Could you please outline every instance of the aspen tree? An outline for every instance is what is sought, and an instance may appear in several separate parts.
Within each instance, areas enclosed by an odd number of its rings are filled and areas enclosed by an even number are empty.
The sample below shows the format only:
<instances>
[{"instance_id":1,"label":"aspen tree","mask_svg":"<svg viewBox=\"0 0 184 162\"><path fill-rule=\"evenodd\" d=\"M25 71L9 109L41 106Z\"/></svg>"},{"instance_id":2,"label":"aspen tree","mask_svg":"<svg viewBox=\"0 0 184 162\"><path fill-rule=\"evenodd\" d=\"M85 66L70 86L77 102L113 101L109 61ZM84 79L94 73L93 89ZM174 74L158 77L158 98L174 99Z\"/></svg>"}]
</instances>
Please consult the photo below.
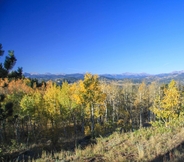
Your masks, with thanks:
<instances>
[{"instance_id":1,"label":"aspen tree","mask_svg":"<svg viewBox=\"0 0 184 162\"><path fill-rule=\"evenodd\" d=\"M60 96L59 100L62 106L65 110L65 114L63 118L64 120L68 120L74 123L75 136L77 135L76 122L78 115L78 106L76 100L76 98L74 98L75 94L77 90L76 83L74 83L71 85L70 85L66 82L65 81L62 85Z\"/></svg>"},{"instance_id":2,"label":"aspen tree","mask_svg":"<svg viewBox=\"0 0 184 162\"><path fill-rule=\"evenodd\" d=\"M105 81L101 81L100 83L101 89L104 94L106 94L106 98L104 102L105 110L105 122L108 122L108 113L109 115L108 108L108 104L110 104L110 88L109 84Z\"/></svg>"},{"instance_id":3,"label":"aspen tree","mask_svg":"<svg viewBox=\"0 0 184 162\"><path fill-rule=\"evenodd\" d=\"M144 109L148 106L145 106L145 101L146 101L148 96L147 93L147 87L144 81L139 85L137 93L137 95L136 99L134 103L138 111L139 117L139 126L141 129L143 122L143 112L146 110Z\"/></svg>"},{"instance_id":4,"label":"aspen tree","mask_svg":"<svg viewBox=\"0 0 184 162\"><path fill-rule=\"evenodd\" d=\"M83 96L85 103L86 101L86 106L88 113L89 111L91 122L91 131L93 138L94 136L95 118L96 115L98 117L100 114L100 108L103 108L103 103L105 99L105 94L102 93L100 86L99 80L97 75L94 75L87 73L84 78L83 85L84 83L84 88L85 90Z\"/></svg>"},{"instance_id":5,"label":"aspen tree","mask_svg":"<svg viewBox=\"0 0 184 162\"><path fill-rule=\"evenodd\" d=\"M84 95L86 91L85 86L84 88L83 80L81 80L77 82L74 86L76 86L76 90L73 96L74 99L78 106L79 106L80 110L80 117L82 124L82 131L83 135L85 133L84 130L85 122L85 118L87 118L87 114L88 114L86 110L86 101L84 99Z\"/></svg>"},{"instance_id":6,"label":"aspen tree","mask_svg":"<svg viewBox=\"0 0 184 162\"><path fill-rule=\"evenodd\" d=\"M166 125L173 119L177 118L179 115L181 111L180 102L180 97L181 97L176 85L176 83L173 79L169 84L168 87L164 89L164 95L160 102L159 107L158 104L154 104L151 110L155 113L157 117L161 119L165 124ZM155 102L157 102L158 99L156 98Z\"/></svg>"},{"instance_id":7,"label":"aspen tree","mask_svg":"<svg viewBox=\"0 0 184 162\"><path fill-rule=\"evenodd\" d=\"M117 84L118 83L114 81L112 82L111 82L109 86L111 86L109 88L110 94L110 98L112 105L112 120L114 123L117 116L118 110L117 109L117 105L119 101L118 102L119 96L119 88Z\"/></svg>"},{"instance_id":8,"label":"aspen tree","mask_svg":"<svg viewBox=\"0 0 184 162\"><path fill-rule=\"evenodd\" d=\"M44 103L45 111L47 115L51 122L52 126L53 129L54 123L56 127L57 125L56 121L60 118L61 112L61 105L59 101L59 99L60 87L55 84L56 83L49 82L47 85L47 87L43 97L44 101Z\"/></svg>"},{"instance_id":9,"label":"aspen tree","mask_svg":"<svg viewBox=\"0 0 184 162\"><path fill-rule=\"evenodd\" d=\"M123 122L129 122L129 124L132 130L133 130L133 114L134 116L133 104L135 99L135 95L133 87L133 83L130 81L125 81L124 83L123 81L122 88L122 104L124 107L124 109L122 109L128 113L123 114L125 115L123 116L127 115L127 117L123 117L127 119L128 120Z\"/></svg>"},{"instance_id":10,"label":"aspen tree","mask_svg":"<svg viewBox=\"0 0 184 162\"><path fill-rule=\"evenodd\" d=\"M155 80L154 82L150 82L152 83L148 86L148 92L149 90L148 94L149 92L149 107L152 107L153 106L155 102L154 102L156 99L157 97L158 99L161 97L158 98L158 96L160 93L160 89L158 84ZM149 116L149 121L155 121L155 116L153 112L152 112L150 108L149 113L150 113ZM159 102L158 100L157 104Z\"/></svg>"}]
</instances>

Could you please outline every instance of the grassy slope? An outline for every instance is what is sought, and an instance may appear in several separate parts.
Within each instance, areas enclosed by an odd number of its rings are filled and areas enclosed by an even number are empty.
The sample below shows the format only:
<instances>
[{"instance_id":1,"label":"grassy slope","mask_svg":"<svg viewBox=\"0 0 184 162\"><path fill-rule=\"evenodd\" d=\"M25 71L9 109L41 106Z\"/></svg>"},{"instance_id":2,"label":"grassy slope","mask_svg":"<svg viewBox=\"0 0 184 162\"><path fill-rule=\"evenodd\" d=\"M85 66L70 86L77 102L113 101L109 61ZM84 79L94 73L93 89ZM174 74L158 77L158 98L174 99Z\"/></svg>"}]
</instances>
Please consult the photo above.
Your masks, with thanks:
<instances>
[{"instance_id":1,"label":"grassy slope","mask_svg":"<svg viewBox=\"0 0 184 162\"><path fill-rule=\"evenodd\" d=\"M97 144L92 145L88 145L84 150L79 148L74 151L67 151L55 152L54 155L48 154L44 151L42 151L41 156L42 158L35 160L39 162L50 161L60 161L64 162L68 161L85 162L92 162L97 161L101 162L105 161L110 162L135 161L151 161L155 162L160 161L171 161L169 162L178 161L183 161L184 157L184 121L182 116L179 121L174 121L171 125L167 127L163 126L147 128L143 128L138 130L134 132L124 133L120 134L119 131L115 132L107 137L100 137L96 139Z\"/></svg>"},{"instance_id":2,"label":"grassy slope","mask_svg":"<svg viewBox=\"0 0 184 162\"><path fill-rule=\"evenodd\" d=\"M80 149L76 149L75 152L64 152L56 153L55 155L59 160L68 161L80 161L78 162L87 161L91 162L94 161L108 161L110 162L135 161L181 161L184 157L184 151L182 143L184 142L184 122L178 121L168 127L162 126L164 127L152 127L147 129L143 128L134 132L132 132L121 134L117 132L114 133L108 137L104 138L97 138L97 144L88 146L84 150ZM45 154L38 161L44 161L51 158Z\"/></svg>"}]
</instances>

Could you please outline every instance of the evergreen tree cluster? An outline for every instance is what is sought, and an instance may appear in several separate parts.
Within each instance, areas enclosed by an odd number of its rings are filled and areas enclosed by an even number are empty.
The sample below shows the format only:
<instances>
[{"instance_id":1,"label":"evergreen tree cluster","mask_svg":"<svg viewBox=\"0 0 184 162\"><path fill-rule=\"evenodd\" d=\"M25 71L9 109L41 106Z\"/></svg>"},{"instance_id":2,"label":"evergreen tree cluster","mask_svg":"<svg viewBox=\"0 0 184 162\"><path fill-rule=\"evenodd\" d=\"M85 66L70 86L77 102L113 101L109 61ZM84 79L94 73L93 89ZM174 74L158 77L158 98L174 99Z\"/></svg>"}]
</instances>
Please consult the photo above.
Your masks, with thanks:
<instances>
[{"instance_id":1,"label":"evergreen tree cluster","mask_svg":"<svg viewBox=\"0 0 184 162\"><path fill-rule=\"evenodd\" d=\"M5 59L4 63L0 63L0 78L16 78L14 79L22 78L23 74L22 75L22 71L23 73L22 68L19 67L17 70L12 70L14 66L15 65L17 60L14 54L14 51L13 50L9 50L8 53L8 54L5 58ZM0 56L3 56L4 55L4 51L1 43L0 46Z\"/></svg>"}]
</instances>

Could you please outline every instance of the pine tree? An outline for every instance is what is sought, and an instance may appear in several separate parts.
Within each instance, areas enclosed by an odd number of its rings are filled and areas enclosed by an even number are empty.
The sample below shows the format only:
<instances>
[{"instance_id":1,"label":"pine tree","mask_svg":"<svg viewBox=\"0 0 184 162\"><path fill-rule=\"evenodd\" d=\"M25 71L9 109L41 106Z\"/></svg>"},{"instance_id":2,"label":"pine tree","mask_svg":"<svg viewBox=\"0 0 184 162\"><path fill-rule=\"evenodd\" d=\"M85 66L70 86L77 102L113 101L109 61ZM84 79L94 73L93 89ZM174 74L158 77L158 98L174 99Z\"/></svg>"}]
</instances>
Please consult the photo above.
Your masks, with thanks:
<instances>
[{"instance_id":1,"label":"pine tree","mask_svg":"<svg viewBox=\"0 0 184 162\"><path fill-rule=\"evenodd\" d=\"M9 50L8 53L8 54L5 58L5 59L4 63L0 63L0 78L7 78L5 77L12 78L22 78L23 76L22 72L22 68L18 68L18 70L16 71L12 71L13 68L17 60L14 54L14 51L13 50ZM0 44L0 56L3 56L4 52L4 50L2 50L2 44Z\"/></svg>"}]
</instances>

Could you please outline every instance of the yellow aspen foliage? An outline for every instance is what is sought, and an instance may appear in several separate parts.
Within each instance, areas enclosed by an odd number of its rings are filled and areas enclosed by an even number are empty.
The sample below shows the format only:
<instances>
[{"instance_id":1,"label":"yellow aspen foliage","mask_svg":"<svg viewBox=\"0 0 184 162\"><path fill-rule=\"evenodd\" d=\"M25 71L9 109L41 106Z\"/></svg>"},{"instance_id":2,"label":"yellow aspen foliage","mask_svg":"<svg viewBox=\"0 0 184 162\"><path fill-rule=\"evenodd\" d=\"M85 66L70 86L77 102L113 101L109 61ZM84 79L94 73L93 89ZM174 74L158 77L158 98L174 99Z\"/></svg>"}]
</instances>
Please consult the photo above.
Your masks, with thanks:
<instances>
[{"instance_id":1,"label":"yellow aspen foliage","mask_svg":"<svg viewBox=\"0 0 184 162\"><path fill-rule=\"evenodd\" d=\"M158 91L158 83L156 82L151 82L151 83L148 87L148 89L149 93L148 91L149 97L151 102L153 102L154 99L156 95L156 91Z\"/></svg>"},{"instance_id":2,"label":"yellow aspen foliage","mask_svg":"<svg viewBox=\"0 0 184 162\"><path fill-rule=\"evenodd\" d=\"M100 88L103 93L105 95L104 98L105 96L105 100L106 102L110 101L111 95L111 86L107 83L103 81L101 82L100 83Z\"/></svg>"},{"instance_id":3,"label":"yellow aspen foliage","mask_svg":"<svg viewBox=\"0 0 184 162\"><path fill-rule=\"evenodd\" d=\"M99 116L102 109L104 109L104 102L106 98L106 94L102 92L98 78L98 75L94 75L87 73L84 78L83 84L84 84L83 98L86 103L87 110L85 111L89 113L89 114L94 113L93 115L97 116L97 117Z\"/></svg>"},{"instance_id":4,"label":"yellow aspen foliage","mask_svg":"<svg viewBox=\"0 0 184 162\"><path fill-rule=\"evenodd\" d=\"M82 105L83 101L81 96L82 88L79 83L74 83L70 86L70 90L69 88L71 95L70 93L70 97L72 102L72 107L77 107L81 105Z\"/></svg>"},{"instance_id":5,"label":"yellow aspen foliage","mask_svg":"<svg viewBox=\"0 0 184 162\"><path fill-rule=\"evenodd\" d=\"M177 117L179 113L180 105L179 107L180 103L180 94L177 88L176 83L173 79L168 86L168 89L165 89L164 93L165 95L163 98L162 102L161 102L163 110L164 108L165 113L165 117Z\"/></svg>"},{"instance_id":6,"label":"yellow aspen foliage","mask_svg":"<svg viewBox=\"0 0 184 162\"><path fill-rule=\"evenodd\" d=\"M62 106L67 108L70 107L71 102L70 99L71 92L70 91L70 85L66 82L65 81L62 85L61 89L60 96L59 100L62 105Z\"/></svg>"},{"instance_id":7,"label":"yellow aspen foliage","mask_svg":"<svg viewBox=\"0 0 184 162\"><path fill-rule=\"evenodd\" d=\"M66 82L65 81L62 85L62 87L60 93L59 101L62 106L63 110L62 108L62 112L65 114L63 114L63 118L71 118L71 116L74 117L74 116L77 117L77 113L76 115L78 105L77 105L76 101L74 97L76 89L75 84L75 83L71 85Z\"/></svg>"},{"instance_id":8,"label":"yellow aspen foliage","mask_svg":"<svg viewBox=\"0 0 184 162\"><path fill-rule=\"evenodd\" d=\"M85 90L83 82L81 79L79 82L73 83L70 88L70 89L73 93L72 97L73 99L74 101L75 99L76 104L81 105L85 103L85 101L83 97L84 92L85 94L86 88Z\"/></svg>"},{"instance_id":9,"label":"yellow aspen foliage","mask_svg":"<svg viewBox=\"0 0 184 162\"><path fill-rule=\"evenodd\" d=\"M139 110L144 111L142 110L148 108L147 104L148 105L149 92L147 86L144 81L139 85L137 93L135 98L134 105L138 110L139 112Z\"/></svg>"},{"instance_id":10,"label":"yellow aspen foliage","mask_svg":"<svg viewBox=\"0 0 184 162\"><path fill-rule=\"evenodd\" d=\"M134 103L134 104L136 107L140 105L148 96L146 95L148 95L147 92L147 87L145 83L146 82L142 82L139 86L136 99Z\"/></svg>"},{"instance_id":11,"label":"yellow aspen foliage","mask_svg":"<svg viewBox=\"0 0 184 162\"><path fill-rule=\"evenodd\" d=\"M108 92L110 96L110 100L114 101L115 100L118 98L118 94L119 88L117 82L113 81L108 85L107 90L108 88Z\"/></svg>"},{"instance_id":12,"label":"yellow aspen foliage","mask_svg":"<svg viewBox=\"0 0 184 162\"><path fill-rule=\"evenodd\" d=\"M20 105L22 109L24 115L25 112L25 115L32 116L34 115L35 111L34 112L35 105L34 104L34 100L33 96L26 94L26 96L25 94L20 102Z\"/></svg>"},{"instance_id":13,"label":"yellow aspen foliage","mask_svg":"<svg viewBox=\"0 0 184 162\"><path fill-rule=\"evenodd\" d=\"M33 94L34 99L35 111L35 116L36 116L40 117L38 116L42 115L43 109L44 111L43 106L43 97L41 93L39 92L41 91L35 90L35 92Z\"/></svg>"},{"instance_id":14,"label":"yellow aspen foliage","mask_svg":"<svg viewBox=\"0 0 184 162\"><path fill-rule=\"evenodd\" d=\"M154 102L154 106L150 109L156 114L156 116L164 121L164 123L166 123L173 119L177 118L179 115L181 110L180 103L180 94L177 88L176 83L173 79L169 84L168 86L169 87L164 89L164 96L162 100L160 102L158 97L157 96Z\"/></svg>"},{"instance_id":15,"label":"yellow aspen foliage","mask_svg":"<svg viewBox=\"0 0 184 162\"><path fill-rule=\"evenodd\" d=\"M84 78L83 82L84 88L84 93L83 91L82 96L85 102L85 112L88 118L89 116L91 120L91 131L93 137L94 135L95 121L95 117L99 117L102 113L100 112L104 111L104 103L106 96L102 91L100 85L97 75L94 75L87 73Z\"/></svg>"},{"instance_id":16,"label":"yellow aspen foliage","mask_svg":"<svg viewBox=\"0 0 184 162\"><path fill-rule=\"evenodd\" d=\"M31 94L25 94L20 102L20 104L22 111L23 115L27 115L33 117L33 118L40 117L41 113L42 115L43 109L42 98L41 93L37 90L36 90Z\"/></svg>"},{"instance_id":17,"label":"yellow aspen foliage","mask_svg":"<svg viewBox=\"0 0 184 162\"><path fill-rule=\"evenodd\" d=\"M44 105L45 109L44 110L50 119L54 119L53 118L58 116L59 114L60 116L61 110L60 112L61 106L61 105L59 101L59 99L60 87L55 84L56 83L49 82L47 85L47 87L45 93L43 97L44 101Z\"/></svg>"},{"instance_id":18,"label":"yellow aspen foliage","mask_svg":"<svg viewBox=\"0 0 184 162\"><path fill-rule=\"evenodd\" d=\"M34 98L35 105L38 107L42 107L40 106L41 104L42 96L40 92L37 90L35 90L33 94Z\"/></svg>"}]
</instances>

